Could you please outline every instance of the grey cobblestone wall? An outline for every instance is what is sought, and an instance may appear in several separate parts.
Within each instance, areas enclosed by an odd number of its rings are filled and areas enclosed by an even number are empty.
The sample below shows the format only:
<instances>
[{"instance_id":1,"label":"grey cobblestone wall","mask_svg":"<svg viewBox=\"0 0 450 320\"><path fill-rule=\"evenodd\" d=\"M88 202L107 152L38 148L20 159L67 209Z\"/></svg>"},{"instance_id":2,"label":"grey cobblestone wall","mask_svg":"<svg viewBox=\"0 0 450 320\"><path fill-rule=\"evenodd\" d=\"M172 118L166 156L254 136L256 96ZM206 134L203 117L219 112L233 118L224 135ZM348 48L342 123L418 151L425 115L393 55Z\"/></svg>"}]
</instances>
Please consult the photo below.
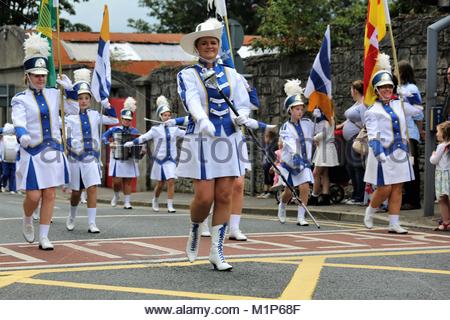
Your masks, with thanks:
<instances>
[{"instance_id":1,"label":"grey cobblestone wall","mask_svg":"<svg viewBox=\"0 0 450 320\"><path fill-rule=\"evenodd\" d=\"M257 88L262 108L253 116L267 123L280 124L287 118L282 111L282 106L285 96L283 89L285 80L295 78L302 80L302 87L306 84L313 61L317 52L311 53L304 52L296 55L287 57L269 56L254 57L245 60L245 73L250 75L249 83ZM342 120L344 111L353 104L350 94L350 85L352 81L363 78L363 42L364 26L360 26L348 31L355 41L351 47L332 48L332 72L333 100L336 107L336 114L338 121ZM400 16L393 21L393 29L399 60L408 60L414 68L418 86L425 101L426 61L426 30L429 25L439 20L443 16L426 16L411 18L407 16ZM153 72L149 78L151 84L150 97L152 114L154 119L155 102L158 95L163 94L172 102L176 115L180 116L185 114L176 90L176 74L182 67L164 67ZM438 69L439 74L438 93L439 101L443 99L445 90L450 90L445 86L446 80L446 69L450 64L450 29L440 34L439 42ZM254 164L254 175L247 174L246 187L247 192L254 186L254 192L261 192L263 185L261 153L250 147ZM177 183L177 191L192 191L192 183L180 179ZM380 45L382 51L392 56L388 34Z\"/></svg>"}]
</instances>

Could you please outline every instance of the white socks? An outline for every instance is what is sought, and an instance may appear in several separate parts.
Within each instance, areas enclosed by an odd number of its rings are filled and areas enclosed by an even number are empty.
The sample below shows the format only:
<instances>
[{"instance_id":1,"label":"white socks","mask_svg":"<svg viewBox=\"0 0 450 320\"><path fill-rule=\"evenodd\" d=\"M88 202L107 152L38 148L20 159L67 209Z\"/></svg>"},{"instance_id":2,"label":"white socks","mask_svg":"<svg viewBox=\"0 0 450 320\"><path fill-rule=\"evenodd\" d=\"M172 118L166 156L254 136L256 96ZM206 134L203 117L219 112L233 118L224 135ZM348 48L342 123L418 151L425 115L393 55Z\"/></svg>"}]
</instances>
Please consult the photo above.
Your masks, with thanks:
<instances>
[{"instance_id":1,"label":"white socks","mask_svg":"<svg viewBox=\"0 0 450 320\"><path fill-rule=\"evenodd\" d=\"M44 237L48 237L48 236L50 225L48 225L40 224L39 227L39 239L43 238Z\"/></svg>"},{"instance_id":2,"label":"white socks","mask_svg":"<svg viewBox=\"0 0 450 320\"><path fill-rule=\"evenodd\" d=\"M96 208L87 208L88 219L88 223L89 225L91 224L95 224L96 216Z\"/></svg>"},{"instance_id":3,"label":"white socks","mask_svg":"<svg viewBox=\"0 0 450 320\"><path fill-rule=\"evenodd\" d=\"M240 220L241 219L241 215L237 214L232 214L231 213L229 222L230 230L239 230Z\"/></svg>"},{"instance_id":4,"label":"white socks","mask_svg":"<svg viewBox=\"0 0 450 320\"><path fill-rule=\"evenodd\" d=\"M284 209L286 208L287 204L282 202L283 201L280 201L279 206L279 208Z\"/></svg>"},{"instance_id":5,"label":"white socks","mask_svg":"<svg viewBox=\"0 0 450 320\"><path fill-rule=\"evenodd\" d=\"M399 215L389 215L389 222L390 226L395 225L399 225Z\"/></svg>"},{"instance_id":6,"label":"white socks","mask_svg":"<svg viewBox=\"0 0 450 320\"><path fill-rule=\"evenodd\" d=\"M167 204L168 208L173 208L173 199L167 199ZM159 201L157 199L156 197L156 201Z\"/></svg>"},{"instance_id":7,"label":"white socks","mask_svg":"<svg viewBox=\"0 0 450 320\"><path fill-rule=\"evenodd\" d=\"M300 219L304 220L305 218L305 208L302 206L298 206L298 219Z\"/></svg>"},{"instance_id":8,"label":"white socks","mask_svg":"<svg viewBox=\"0 0 450 320\"><path fill-rule=\"evenodd\" d=\"M130 203L131 195L125 195L124 198L124 203Z\"/></svg>"},{"instance_id":9,"label":"white socks","mask_svg":"<svg viewBox=\"0 0 450 320\"><path fill-rule=\"evenodd\" d=\"M370 204L367 209L369 214L373 216L376 212L377 210L377 208L373 208Z\"/></svg>"},{"instance_id":10,"label":"white socks","mask_svg":"<svg viewBox=\"0 0 450 320\"><path fill-rule=\"evenodd\" d=\"M77 214L77 212L78 206L71 206L70 209L70 216L72 219L76 219L75 218Z\"/></svg>"},{"instance_id":11,"label":"white socks","mask_svg":"<svg viewBox=\"0 0 450 320\"><path fill-rule=\"evenodd\" d=\"M119 199L120 195L120 192L114 192L114 195L116 199Z\"/></svg>"},{"instance_id":12,"label":"white socks","mask_svg":"<svg viewBox=\"0 0 450 320\"><path fill-rule=\"evenodd\" d=\"M28 217L24 214L23 216L23 220L25 224L31 224L32 222L32 216Z\"/></svg>"}]
</instances>

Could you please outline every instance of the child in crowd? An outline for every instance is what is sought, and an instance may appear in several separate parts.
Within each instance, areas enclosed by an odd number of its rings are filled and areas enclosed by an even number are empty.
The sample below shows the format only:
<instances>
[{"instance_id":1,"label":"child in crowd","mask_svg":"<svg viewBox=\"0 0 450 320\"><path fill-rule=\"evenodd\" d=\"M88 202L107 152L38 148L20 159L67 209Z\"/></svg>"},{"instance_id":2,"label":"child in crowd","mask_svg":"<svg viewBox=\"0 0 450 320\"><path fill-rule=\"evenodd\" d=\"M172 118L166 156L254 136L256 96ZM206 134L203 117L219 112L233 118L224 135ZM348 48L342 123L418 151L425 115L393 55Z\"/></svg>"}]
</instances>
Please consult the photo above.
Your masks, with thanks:
<instances>
[{"instance_id":1,"label":"child in crowd","mask_svg":"<svg viewBox=\"0 0 450 320\"><path fill-rule=\"evenodd\" d=\"M265 156L263 165L264 179L264 192L256 198L262 199L266 199L270 197L271 193L270 189L274 183L274 173L271 169L271 165L268 159L267 160ZM277 148L277 144L276 133L273 131L267 130L264 135L264 139L265 147L267 155L271 158L272 161L275 161L276 157L275 152Z\"/></svg>"},{"instance_id":2,"label":"child in crowd","mask_svg":"<svg viewBox=\"0 0 450 320\"><path fill-rule=\"evenodd\" d=\"M436 136L439 143L436 150L432 154L429 161L434 165L436 165L435 178L435 188L436 196L439 202L442 220L442 223L434 231L448 231L450 228L450 222L449 218L450 208L449 196L450 188L450 156L449 152L450 148L450 121L443 122L437 126L437 132Z\"/></svg>"},{"instance_id":3,"label":"child in crowd","mask_svg":"<svg viewBox=\"0 0 450 320\"><path fill-rule=\"evenodd\" d=\"M338 166L339 164L336 148L334 142L334 125L335 127L334 119L328 119L322 111L318 108L315 108L313 114L315 121L315 131L318 133L314 135L314 142L316 145L316 150L313 158L314 168L313 174L314 178L313 192L309 201L310 205L330 205L330 182L328 168ZM321 196L319 202L319 195Z\"/></svg>"}]
</instances>

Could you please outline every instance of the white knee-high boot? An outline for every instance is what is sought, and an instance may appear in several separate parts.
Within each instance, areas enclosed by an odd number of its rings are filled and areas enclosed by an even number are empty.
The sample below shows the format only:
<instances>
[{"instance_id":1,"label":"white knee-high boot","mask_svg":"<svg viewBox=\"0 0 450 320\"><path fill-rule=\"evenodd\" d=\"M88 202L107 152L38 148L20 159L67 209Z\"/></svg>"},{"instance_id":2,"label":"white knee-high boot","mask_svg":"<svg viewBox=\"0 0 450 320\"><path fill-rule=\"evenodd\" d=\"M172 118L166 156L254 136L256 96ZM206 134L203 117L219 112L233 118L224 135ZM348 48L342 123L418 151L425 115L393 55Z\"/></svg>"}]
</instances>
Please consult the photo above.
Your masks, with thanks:
<instances>
[{"instance_id":1,"label":"white knee-high boot","mask_svg":"<svg viewBox=\"0 0 450 320\"><path fill-rule=\"evenodd\" d=\"M196 258L198 253L200 238L200 223L191 222L189 236L188 241L186 247L186 253L189 261L191 262L195 261Z\"/></svg>"},{"instance_id":2,"label":"white knee-high boot","mask_svg":"<svg viewBox=\"0 0 450 320\"><path fill-rule=\"evenodd\" d=\"M223 245L225 238L225 233L227 225L226 223L222 225L217 225L212 227L211 236L211 246L209 260L212 264L215 270L222 271L228 271L232 269L232 267L230 264L226 263L223 254Z\"/></svg>"}]
</instances>

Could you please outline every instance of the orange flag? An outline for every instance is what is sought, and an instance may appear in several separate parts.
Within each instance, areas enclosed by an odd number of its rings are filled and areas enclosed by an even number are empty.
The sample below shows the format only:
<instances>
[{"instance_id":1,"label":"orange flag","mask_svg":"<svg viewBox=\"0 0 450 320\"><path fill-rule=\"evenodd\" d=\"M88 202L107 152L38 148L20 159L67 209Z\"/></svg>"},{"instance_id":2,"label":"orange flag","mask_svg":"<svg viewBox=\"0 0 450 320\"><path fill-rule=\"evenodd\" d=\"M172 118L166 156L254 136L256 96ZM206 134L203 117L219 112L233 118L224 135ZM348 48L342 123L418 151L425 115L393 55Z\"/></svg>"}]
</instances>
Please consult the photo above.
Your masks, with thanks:
<instances>
[{"instance_id":1,"label":"orange flag","mask_svg":"<svg viewBox=\"0 0 450 320\"><path fill-rule=\"evenodd\" d=\"M371 81L372 75L377 72L376 63L379 52L379 42L383 39L386 34L386 24L387 20L385 0L368 0L368 10L365 30L364 43L364 103L368 106L372 105L376 99L376 95L372 86Z\"/></svg>"}]
</instances>

